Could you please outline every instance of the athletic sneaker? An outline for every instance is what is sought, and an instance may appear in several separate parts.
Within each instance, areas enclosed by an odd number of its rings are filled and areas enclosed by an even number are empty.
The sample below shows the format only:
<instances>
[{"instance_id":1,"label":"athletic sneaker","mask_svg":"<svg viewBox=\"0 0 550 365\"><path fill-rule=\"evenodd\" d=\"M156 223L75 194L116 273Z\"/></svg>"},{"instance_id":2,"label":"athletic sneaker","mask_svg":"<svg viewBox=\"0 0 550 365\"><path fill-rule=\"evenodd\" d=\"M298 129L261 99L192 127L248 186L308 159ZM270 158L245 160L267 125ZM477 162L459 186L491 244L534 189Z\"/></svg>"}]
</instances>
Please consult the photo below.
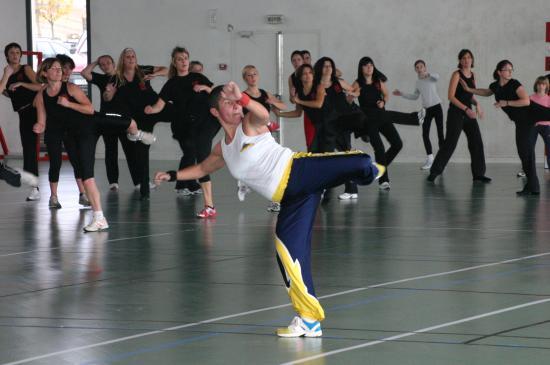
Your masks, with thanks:
<instances>
[{"instance_id":1,"label":"athletic sneaker","mask_svg":"<svg viewBox=\"0 0 550 365\"><path fill-rule=\"evenodd\" d=\"M79 198L79 202L78 202L80 205L88 207L92 205L91 204L88 198L85 193L80 193Z\"/></svg>"},{"instance_id":2,"label":"athletic sneaker","mask_svg":"<svg viewBox=\"0 0 550 365\"><path fill-rule=\"evenodd\" d=\"M422 125L424 121L426 114L426 110L427 109L423 108L417 113L418 117L419 125Z\"/></svg>"},{"instance_id":3,"label":"athletic sneaker","mask_svg":"<svg viewBox=\"0 0 550 365\"><path fill-rule=\"evenodd\" d=\"M245 184L239 180L238 181L238 188L237 193L239 201L241 201L241 202L245 200L247 194L251 191L249 187Z\"/></svg>"},{"instance_id":4,"label":"athletic sneaker","mask_svg":"<svg viewBox=\"0 0 550 365\"><path fill-rule=\"evenodd\" d=\"M115 192L119 190L119 186L118 183L113 183L109 185L109 190L113 192Z\"/></svg>"},{"instance_id":5,"label":"athletic sneaker","mask_svg":"<svg viewBox=\"0 0 550 365\"><path fill-rule=\"evenodd\" d=\"M26 199L28 201L35 201L40 200L40 192L38 188L39 187L33 187L30 192Z\"/></svg>"},{"instance_id":6,"label":"athletic sneaker","mask_svg":"<svg viewBox=\"0 0 550 365\"><path fill-rule=\"evenodd\" d=\"M132 134L128 133L127 136L128 140L135 142L138 141L146 145L150 145L156 141L156 136L151 133L142 131L143 130L138 130L137 134Z\"/></svg>"},{"instance_id":7,"label":"athletic sneaker","mask_svg":"<svg viewBox=\"0 0 550 365\"><path fill-rule=\"evenodd\" d=\"M280 210L280 203L275 202L271 202L268 206L267 209L268 211L273 212L279 212Z\"/></svg>"},{"instance_id":8,"label":"athletic sneaker","mask_svg":"<svg viewBox=\"0 0 550 365\"><path fill-rule=\"evenodd\" d=\"M322 331L321 326L319 321L310 322L302 319L301 317L295 316L287 328L278 328L276 332L279 337L318 337L322 336Z\"/></svg>"},{"instance_id":9,"label":"athletic sneaker","mask_svg":"<svg viewBox=\"0 0 550 365\"><path fill-rule=\"evenodd\" d=\"M51 196L50 196L48 205L50 209L61 209L62 207L58 200L58 197L53 195Z\"/></svg>"},{"instance_id":10,"label":"athletic sneaker","mask_svg":"<svg viewBox=\"0 0 550 365\"><path fill-rule=\"evenodd\" d=\"M152 190L157 188L157 185L152 182L149 182L149 188ZM136 186L135 184L135 190L138 191L140 190L141 184L137 184Z\"/></svg>"},{"instance_id":11,"label":"athletic sneaker","mask_svg":"<svg viewBox=\"0 0 550 365\"><path fill-rule=\"evenodd\" d=\"M526 176L525 172L521 171L520 170L517 174L517 177L526 177Z\"/></svg>"},{"instance_id":12,"label":"athletic sneaker","mask_svg":"<svg viewBox=\"0 0 550 365\"><path fill-rule=\"evenodd\" d=\"M217 213L214 207L206 206L201 211L196 214L196 217L199 218L212 218L216 217Z\"/></svg>"},{"instance_id":13,"label":"athletic sneaker","mask_svg":"<svg viewBox=\"0 0 550 365\"><path fill-rule=\"evenodd\" d=\"M177 195L184 196L190 196L194 193L187 188L182 188L184 189L175 189Z\"/></svg>"},{"instance_id":14,"label":"athletic sneaker","mask_svg":"<svg viewBox=\"0 0 550 365\"><path fill-rule=\"evenodd\" d=\"M433 164L434 158L433 154L429 154L431 155L428 155L424 165L419 169L423 170L429 170Z\"/></svg>"},{"instance_id":15,"label":"athletic sneaker","mask_svg":"<svg viewBox=\"0 0 550 365\"><path fill-rule=\"evenodd\" d=\"M390 190L390 183L386 181L387 182L384 182L380 184L379 185L379 189L382 190Z\"/></svg>"},{"instance_id":16,"label":"athletic sneaker","mask_svg":"<svg viewBox=\"0 0 550 365\"><path fill-rule=\"evenodd\" d=\"M548 160L545 160L544 168L547 169L549 169Z\"/></svg>"},{"instance_id":17,"label":"athletic sneaker","mask_svg":"<svg viewBox=\"0 0 550 365\"><path fill-rule=\"evenodd\" d=\"M98 219L94 218L91 223L82 229L86 232L96 232L105 230L109 228L109 226L106 219L103 217L104 218Z\"/></svg>"},{"instance_id":18,"label":"athletic sneaker","mask_svg":"<svg viewBox=\"0 0 550 365\"><path fill-rule=\"evenodd\" d=\"M358 198L358 194L356 193L342 193L344 194L340 194L338 197L339 200L347 200L356 199Z\"/></svg>"}]
</instances>

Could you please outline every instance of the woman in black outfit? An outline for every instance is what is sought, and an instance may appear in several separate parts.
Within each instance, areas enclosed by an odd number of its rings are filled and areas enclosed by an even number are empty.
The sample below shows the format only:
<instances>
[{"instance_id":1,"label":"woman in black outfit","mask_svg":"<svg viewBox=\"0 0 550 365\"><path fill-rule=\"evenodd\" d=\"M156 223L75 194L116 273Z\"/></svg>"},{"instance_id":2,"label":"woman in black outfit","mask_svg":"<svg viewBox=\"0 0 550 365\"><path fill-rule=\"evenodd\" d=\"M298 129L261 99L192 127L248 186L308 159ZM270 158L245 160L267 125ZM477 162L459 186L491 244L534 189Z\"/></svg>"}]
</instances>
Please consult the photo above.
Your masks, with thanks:
<instances>
[{"instance_id":1,"label":"woman in black outfit","mask_svg":"<svg viewBox=\"0 0 550 365\"><path fill-rule=\"evenodd\" d=\"M144 113L152 117L165 110L168 105L174 105L172 129L174 137L178 140L183 153L180 163L180 169L202 162L211 153L212 141L221 126L209 112L208 97L213 83L203 74L189 72L189 52L183 47L174 47L171 56L172 60L167 81L160 92L160 96L157 101L145 107ZM187 195L203 192L204 208L196 214L198 218L208 218L217 216L213 201L211 180L209 174L199 179L200 186L194 181L178 181L175 188L180 194Z\"/></svg>"},{"instance_id":2,"label":"woman in black outfit","mask_svg":"<svg viewBox=\"0 0 550 365\"><path fill-rule=\"evenodd\" d=\"M387 77L375 67L373 60L369 57L364 57L359 60L357 78L352 86L355 94L358 98L359 104L368 121L370 142L374 150L376 162L386 167L386 172L379 180L379 186L381 190L390 190L390 184L388 167L403 147L403 143L397 130L393 124L415 125L417 126L421 124L423 120L423 113L403 113L392 111L386 111L385 105L389 97L389 94L385 84ZM382 134L390 144L390 148L386 151L382 140L379 134Z\"/></svg>"},{"instance_id":3,"label":"woman in black outfit","mask_svg":"<svg viewBox=\"0 0 550 365\"><path fill-rule=\"evenodd\" d=\"M117 65L117 85L110 90L106 90L105 98L108 102L116 95L118 104L123 110L123 115L128 115L135 119L140 129L148 132L152 132L156 123L160 121L166 122L170 122L172 118L172 108L166 108L162 113L150 116L144 112L145 107L156 103L159 97L157 93L153 90L150 84L150 80L157 76L166 76L168 72L167 67L157 66L148 66L138 65L135 51L131 48L125 48L121 53ZM150 189L152 185L149 180L149 146L141 144L135 144L135 153L136 173L139 183L135 189L139 188L142 199L148 199L150 194Z\"/></svg>"},{"instance_id":4,"label":"woman in black outfit","mask_svg":"<svg viewBox=\"0 0 550 365\"><path fill-rule=\"evenodd\" d=\"M38 177L37 135L32 130L33 126L36 122L36 110L32 104L37 91L41 89L42 86L36 82L36 76L30 65L21 65L22 50L19 44L15 43L10 43L5 47L4 52L8 64L4 69L4 73L0 83L0 93L2 93L11 99L13 110L17 112L19 116L19 128L24 161L22 169ZM40 193L38 187L33 187L30 193L27 197L27 201L34 201L40 199Z\"/></svg>"},{"instance_id":5,"label":"woman in black outfit","mask_svg":"<svg viewBox=\"0 0 550 365\"><path fill-rule=\"evenodd\" d=\"M535 144L537 134L534 130L536 121L546 120L550 120L550 108L545 107L530 100L528 93L519 81L512 78L513 66L511 62L507 60L502 60L497 64L493 74L494 82L490 84L489 89L477 89L470 86L465 82L461 81L462 87L468 92L482 96L489 96L494 95L496 100L495 107L502 109L515 124L516 128L515 138L518 152L527 181L523 189L517 192L518 195L540 195L540 187L536 171Z\"/></svg>"},{"instance_id":6,"label":"woman in black outfit","mask_svg":"<svg viewBox=\"0 0 550 365\"><path fill-rule=\"evenodd\" d=\"M459 52L458 57L459 62L458 69L452 75L449 86L448 97L450 102L448 112L446 134L444 143L436 155L427 180L432 183L443 171L455 149L462 131L467 135L468 147L471 157L471 169L474 181L485 183L489 183L491 179L485 176L486 168L482 136L480 132L477 117L482 117L482 112L480 107L471 92L466 91L459 81L462 80L471 88L475 88L475 76L472 70L474 66L474 57L470 50L464 49ZM476 104L476 111L472 110L472 104Z\"/></svg>"}]
</instances>

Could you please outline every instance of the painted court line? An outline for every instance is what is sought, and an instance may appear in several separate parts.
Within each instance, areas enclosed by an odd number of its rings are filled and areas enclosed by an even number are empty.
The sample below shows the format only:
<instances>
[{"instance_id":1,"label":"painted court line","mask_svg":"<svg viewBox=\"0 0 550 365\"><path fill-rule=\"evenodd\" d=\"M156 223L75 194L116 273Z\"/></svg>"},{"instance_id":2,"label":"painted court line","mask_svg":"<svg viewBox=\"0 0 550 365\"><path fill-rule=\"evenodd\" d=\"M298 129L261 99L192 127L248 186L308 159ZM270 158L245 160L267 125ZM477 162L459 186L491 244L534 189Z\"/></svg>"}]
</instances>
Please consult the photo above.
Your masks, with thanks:
<instances>
[{"instance_id":1,"label":"painted court line","mask_svg":"<svg viewBox=\"0 0 550 365\"><path fill-rule=\"evenodd\" d=\"M261 308L244 312L227 315L197 322L190 323L153 331L146 332L96 343L90 344L49 353L15 361L1 364L0 365L17 365L74 352L121 342L153 335L160 334L170 331L174 331L228 319L239 317L291 306L291 303ZM373 285L330 294L318 297L321 299L344 295L379 287L429 278L437 277L489 267L543 257L550 255L550 252L543 253L516 258L487 264L473 266L455 270L413 277ZM390 341L386 339L379 342ZM413 334L420 332L411 332ZM542 301L550 301L549 299ZM426 331L433 329L432 327Z\"/></svg>"},{"instance_id":2,"label":"painted court line","mask_svg":"<svg viewBox=\"0 0 550 365\"><path fill-rule=\"evenodd\" d=\"M384 338L380 340L373 341L332 351L327 352L293 361L280 364L283 365L288 365L299 364L310 361L362 348L374 346L383 343L397 340L419 334L439 329L488 317L516 310L536 305L550 302L550 298L544 299L530 302L485 313L453 321L440 324L410 332L402 333L398 335Z\"/></svg>"},{"instance_id":3,"label":"painted court line","mask_svg":"<svg viewBox=\"0 0 550 365\"><path fill-rule=\"evenodd\" d=\"M112 242L127 240L144 238L151 237L163 236L168 235L173 235L172 231L167 233L163 233L148 235L141 236L137 236L121 238L106 240L105 243ZM43 251L50 251L59 250L63 248L61 247L57 247L53 248L42 250L39 249L35 250L24 251L7 254L0 254L0 258L2 257L6 257L26 254L29 253ZM96 233L91 233L90 232L89 237L93 237L91 235L95 234Z\"/></svg>"}]
</instances>

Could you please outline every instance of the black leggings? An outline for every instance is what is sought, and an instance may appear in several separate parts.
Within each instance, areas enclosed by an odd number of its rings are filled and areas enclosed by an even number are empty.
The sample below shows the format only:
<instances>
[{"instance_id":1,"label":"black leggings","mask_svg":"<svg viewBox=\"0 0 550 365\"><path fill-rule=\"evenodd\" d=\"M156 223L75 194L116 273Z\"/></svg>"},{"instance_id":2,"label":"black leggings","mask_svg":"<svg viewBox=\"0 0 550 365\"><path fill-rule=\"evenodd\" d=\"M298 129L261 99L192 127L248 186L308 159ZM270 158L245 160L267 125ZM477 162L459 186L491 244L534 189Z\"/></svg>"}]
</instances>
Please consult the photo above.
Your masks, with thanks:
<instances>
[{"instance_id":1,"label":"black leggings","mask_svg":"<svg viewBox=\"0 0 550 365\"><path fill-rule=\"evenodd\" d=\"M37 141L37 135L33 131L33 127L37 120L36 109L30 106L18 111L19 117L19 128L24 160L23 169L26 171L38 176Z\"/></svg>"},{"instance_id":2,"label":"black leggings","mask_svg":"<svg viewBox=\"0 0 550 365\"><path fill-rule=\"evenodd\" d=\"M456 108L450 107L448 111L447 122L447 129L444 143L436 155L430 171L431 175L439 175L442 173L456 148L460 136L463 131L466 135L468 147L471 158L471 170L474 178L485 176L486 169L483 142L478 123L476 119L471 119L462 111Z\"/></svg>"},{"instance_id":3,"label":"black leggings","mask_svg":"<svg viewBox=\"0 0 550 365\"><path fill-rule=\"evenodd\" d=\"M426 109L426 115L422 127L422 136L425 148L427 155L433 154L432 145L430 141L430 132L432 119L435 119L436 126L437 130L438 142L439 149L441 149L443 145L444 141L443 114L441 103L433 106Z\"/></svg>"}]
</instances>

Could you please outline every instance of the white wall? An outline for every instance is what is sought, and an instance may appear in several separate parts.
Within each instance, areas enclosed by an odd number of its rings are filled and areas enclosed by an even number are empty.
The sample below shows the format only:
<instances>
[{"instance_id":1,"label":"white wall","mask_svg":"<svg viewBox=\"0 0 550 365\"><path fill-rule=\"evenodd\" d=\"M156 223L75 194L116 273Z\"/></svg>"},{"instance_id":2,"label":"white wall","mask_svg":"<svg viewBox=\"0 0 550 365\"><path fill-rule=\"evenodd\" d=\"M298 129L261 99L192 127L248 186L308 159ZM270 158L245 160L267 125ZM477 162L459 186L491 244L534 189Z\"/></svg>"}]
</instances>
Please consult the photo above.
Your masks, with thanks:
<instances>
[{"instance_id":1,"label":"white wall","mask_svg":"<svg viewBox=\"0 0 550 365\"><path fill-rule=\"evenodd\" d=\"M169 54L173 46L182 45L191 50L191 59L199 59L205 63L207 76L216 83L226 82L232 78L238 78L242 65L231 64L238 57L232 53L238 30L251 30L257 32L273 32L280 30L285 33L316 32L320 35L319 54L313 57L332 56L348 81L355 79L358 59L366 55L371 56L378 67L389 77L388 89L410 90L414 84L413 61L418 58L426 59L430 71L440 73L439 91L447 106L446 96L448 80L457 63L457 53L462 48L470 48L474 54L478 85L487 87L495 65L500 59L509 58L514 64L516 77L530 90L535 77L544 73L545 39L545 22L550 20L550 2L546 0L531 0L524 2L509 0L428 0L398 1L348 0L340 2L325 0L280 0L276 2L261 0L204 1L142 0L93 0L91 4L92 58L107 52L117 58L121 49L130 45L137 51L139 63L165 65L169 64ZM486 112L486 119L480 122L488 160L517 160L514 139L513 125L502 112L494 110L491 99L481 99ZM406 145L396 161L420 160L425 155L420 130L413 127L397 126ZM160 142L152 148L152 158L165 159L179 158L179 148L171 139L168 125L159 125L156 129ZM3 11L0 17L15 25L13 35L3 32L1 36L5 43L13 39L24 41L24 25L13 20L23 18L23 1L11 0L7 11ZM292 142L290 147L304 148L291 137L304 135L299 123L288 123L284 139ZM418 108L420 104L393 97L388 104L389 109L411 111ZM287 22L280 26L266 25L264 19L265 14L284 14ZM7 114L14 122L17 116L9 111L9 105L5 99L0 106L1 124L5 127ZM466 144L463 137L453 160L469 160ZM217 28L208 27L208 9L217 9ZM255 44L252 37L250 52L259 52L265 45ZM274 70L260 70L263 79L274 77ZM10 145L16 151L15 140L15 129L10 129ZM219 63L228 63L228 71L216 70ZM159 91L164 80L154 80L153 86ZM226 31L227 23L234 26L233 34ZM435 125L432 129L432 142L435 142ZM542 155L542 143L538 143L538 152ZM370 150L368 146L358 143L358 147ZM310 48L307 43L301 48Z\"/></svg>"}]
</instances>

